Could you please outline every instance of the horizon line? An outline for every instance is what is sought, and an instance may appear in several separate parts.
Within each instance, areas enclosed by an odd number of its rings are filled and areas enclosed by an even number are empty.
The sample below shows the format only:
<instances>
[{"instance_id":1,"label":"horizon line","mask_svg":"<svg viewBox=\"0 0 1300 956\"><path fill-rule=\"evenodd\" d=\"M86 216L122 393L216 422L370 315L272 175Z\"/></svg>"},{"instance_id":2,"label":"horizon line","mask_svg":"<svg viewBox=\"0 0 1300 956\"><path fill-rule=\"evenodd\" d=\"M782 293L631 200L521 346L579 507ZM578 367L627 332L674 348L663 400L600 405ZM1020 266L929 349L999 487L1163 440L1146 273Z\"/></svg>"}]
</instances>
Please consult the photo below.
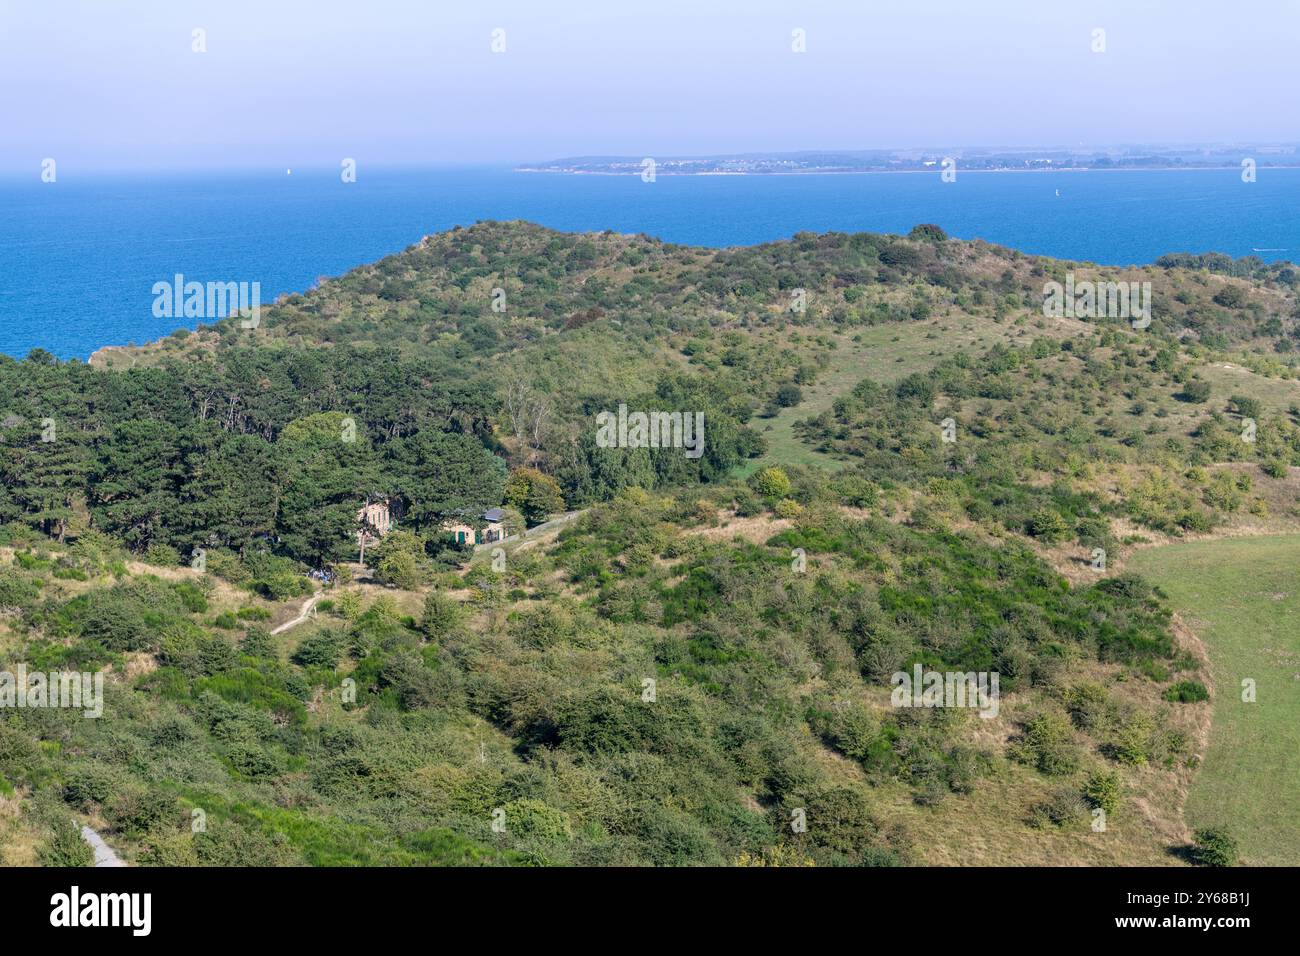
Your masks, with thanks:
<instances>
[{"instance_id":1,"label":"horizon line","mask_svg":"<svg viewBox=\"0 0 1300 956\"><path fill-rule=\"evenodd\" d=\"M345 159L353 159L369 168L391 171L435 169L511 169L579 159L630 159L647 156L663 159L701 159L731 157L794 156L808 154L832 154L847 155L881 153L1012 150L1017 151L1051 151L1078 154L1096 151L1123 149L1161 150L1220 149L1251 147L1300 149L1300 140L1271 139L1228 141L1109 142L1073 145L1061 144L965 144L841 147L806 147L768 150L758 149L735 151L682 151L647 150L636 153L610 152L569 153L529 159L475 158L418 160L390 159L366 160L362 157L346 156L327 162L317 161L296 165L289 159L283 169L288 171L317 172L337 169ZM266 173L283 168L268 161L260 163L213 164L186 162L134 165L116 163L87 165L76 160L61 161L56 157L35 157L29 165L0 167L0 178L21 178L40 168L44 159L53 158L62 167L78 170L79 175L130 174L141 175L199 173Z\"/></svg>"}]
</instances>

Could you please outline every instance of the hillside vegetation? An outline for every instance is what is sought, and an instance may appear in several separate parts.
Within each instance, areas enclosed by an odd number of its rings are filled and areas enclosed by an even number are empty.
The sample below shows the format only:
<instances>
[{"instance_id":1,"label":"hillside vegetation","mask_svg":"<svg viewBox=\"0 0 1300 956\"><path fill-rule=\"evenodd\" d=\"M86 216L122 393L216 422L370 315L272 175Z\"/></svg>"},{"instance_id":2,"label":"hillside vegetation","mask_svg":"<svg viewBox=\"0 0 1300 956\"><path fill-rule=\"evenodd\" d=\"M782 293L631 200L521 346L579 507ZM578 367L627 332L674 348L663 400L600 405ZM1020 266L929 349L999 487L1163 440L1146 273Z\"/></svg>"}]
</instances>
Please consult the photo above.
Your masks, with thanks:
<instances>
[{"instance_id":1,"label":"hillside vegetation","mask_svg":"<svg viewBox=\"0 0 1300 956\"><path fill-rule=\"evenodd\" d=\"M128 861L141 864L1179 864L1194 838L1182 814L1219 706L1205 648L1160 589L1127 567L1135 551L1166 541L1299 528L1300 398L1296 277L1290 265L1176 255L1144 269L1117 270L1037 258L919 226L910 236L822 234L745 249L697 250L630 235L564 235L523 223L485 223L439 235L267 308L253 330L233 318L135 350L104 350L92 362L0 361L0 668L106 670L105 717L53 709L0 710L0 845L6 862L84 863L75 824L89 820ZM1043 315L1044 283L1077 279L1152 282L1152 325ZM705 452L600 446L595 416L618 407L705 414ZM1000 675L998 709L894 706L891 678L923 670ZM570 508L586 512L565 528L475 554L439 529L504 503L512 533ZM399 526L357 562L357 509L374 499L390 502ZM1195 825L1251 829L1257 817L1205 802ZM312 595L316 613L277 634Z\"/></svg>"}]
</instances>

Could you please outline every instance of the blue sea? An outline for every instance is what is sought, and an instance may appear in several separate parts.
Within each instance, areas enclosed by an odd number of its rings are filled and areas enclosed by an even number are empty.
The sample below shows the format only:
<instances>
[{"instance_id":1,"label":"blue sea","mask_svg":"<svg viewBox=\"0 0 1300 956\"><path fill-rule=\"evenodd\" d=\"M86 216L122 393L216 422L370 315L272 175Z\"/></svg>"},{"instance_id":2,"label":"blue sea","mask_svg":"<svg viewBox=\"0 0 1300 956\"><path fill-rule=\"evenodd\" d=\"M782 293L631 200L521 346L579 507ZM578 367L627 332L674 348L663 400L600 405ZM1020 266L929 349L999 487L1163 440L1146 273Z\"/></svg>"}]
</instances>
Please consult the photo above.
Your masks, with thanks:
<instances>
[{"instance_id":1,"label":"blue sea","mask_svg":"<svg viewBox=\"0 0 1300 956\"><path fill-rule=\"evenodd\" d=\"M1259 169L1257 183L1242 183L1239 170L959 173L955 183L942 183L938 174L867 174L730 177L621 177L520 173L507 169L368 170L362 165L356 183L342 183L338 169L257 174L75 177L61 169L58 182L0 180L0 351L18 357L39 346L62 358L85 358L98 347L153 341L186 321L154 317L152 285L183 273L187 281L260 282L263 302L407 247L429 233L485 219L524 219L562 230L641 232L673 242L717 246L745 245L784 238L803 230L906 232L919 222L937 223L955 237L984 239L1031 253L1116 265L1148 263L1167 251L1216 252L1300 260L1300 169Z\"/></svg>"}]
</instances>

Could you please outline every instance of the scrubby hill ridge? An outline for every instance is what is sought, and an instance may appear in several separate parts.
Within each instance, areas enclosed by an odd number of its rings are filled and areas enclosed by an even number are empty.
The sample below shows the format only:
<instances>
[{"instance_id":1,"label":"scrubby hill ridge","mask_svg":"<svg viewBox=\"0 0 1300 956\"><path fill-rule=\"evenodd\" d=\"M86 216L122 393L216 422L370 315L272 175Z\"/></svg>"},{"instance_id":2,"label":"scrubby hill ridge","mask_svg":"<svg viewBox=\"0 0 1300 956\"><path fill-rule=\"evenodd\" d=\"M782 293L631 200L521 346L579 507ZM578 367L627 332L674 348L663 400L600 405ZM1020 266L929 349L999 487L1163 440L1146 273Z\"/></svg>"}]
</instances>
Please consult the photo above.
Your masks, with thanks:
<instances>
[{"instance_id":1,"label":"scrubby hill ridge","mask_svg":"<svg viewBox=\"0 0 1300 956\"><path fill-rule=\"evenodd\" d=\"M1186 256L1131 271L1057 262L917 228L910 237L823 234L745 249L694 249L609 233L574 237L521 223L485 223L439 235L267 308L257 330L231 321L83 363L0 362L1 465L0 649L6 662L108 670L107 721L90 721L56 710L0 716L0 775L15 861L79 861L73 820L90 820L133 863L1172 863L1191 837L1179 811L1204 749L1210 711L1203 655L1157 588L1122 570L1131 552L1156 540L1285 528L1297 522L1300 390L1294 376L1295 278L1290 266ZM615 405L706 412L708 455L596 446L594 414ZM570 528L478 559L446 542L439 523L505 501L530 523L566 507L590 509ZM1081 280L1151 281L1153 323L1043 316L1043 285L1071 273ZM915 668L1000 674L1004 706L990 719L968 709L892 707L890 680ZM391 499L401 528L353 566L358 502ZM313 619L273 636L313 588L302 572L323 566L336 574ZM200 834L188 826L195 808L210 822Z\"/></svg>"}]
</instances>

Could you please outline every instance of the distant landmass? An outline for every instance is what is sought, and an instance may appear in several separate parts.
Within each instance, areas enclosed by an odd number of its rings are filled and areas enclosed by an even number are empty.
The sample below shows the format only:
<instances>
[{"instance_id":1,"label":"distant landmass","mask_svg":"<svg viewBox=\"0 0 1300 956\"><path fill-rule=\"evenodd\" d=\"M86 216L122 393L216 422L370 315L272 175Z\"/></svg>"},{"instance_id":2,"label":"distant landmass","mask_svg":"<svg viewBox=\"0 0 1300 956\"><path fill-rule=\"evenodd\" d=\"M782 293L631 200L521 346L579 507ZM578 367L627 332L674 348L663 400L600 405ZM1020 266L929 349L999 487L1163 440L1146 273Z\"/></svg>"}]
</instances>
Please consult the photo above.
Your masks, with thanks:
<instances>
[{"instance_id":1,"label":"distant landmass","mask_svg":"<svg viewBox=\"0 0 1300 956\"><path fill-rule=\"evenodd\" d=\"M922 172L941 169L945 160L953 160L962 171L1202 168L1238 167L1249 158L1258 166L1296 166L1300 150L1297 144L1251 144L1199 144L1183 146L1130 145L1082 148L1055 147L919 148L908 149L726 154L707 156L596 156L570 157L516 167L517 171L605 175L639 175L647 168L646 159L653 158L655 175L736 175L823 174L892 171Z\"/></svg>"}]
</instances>

